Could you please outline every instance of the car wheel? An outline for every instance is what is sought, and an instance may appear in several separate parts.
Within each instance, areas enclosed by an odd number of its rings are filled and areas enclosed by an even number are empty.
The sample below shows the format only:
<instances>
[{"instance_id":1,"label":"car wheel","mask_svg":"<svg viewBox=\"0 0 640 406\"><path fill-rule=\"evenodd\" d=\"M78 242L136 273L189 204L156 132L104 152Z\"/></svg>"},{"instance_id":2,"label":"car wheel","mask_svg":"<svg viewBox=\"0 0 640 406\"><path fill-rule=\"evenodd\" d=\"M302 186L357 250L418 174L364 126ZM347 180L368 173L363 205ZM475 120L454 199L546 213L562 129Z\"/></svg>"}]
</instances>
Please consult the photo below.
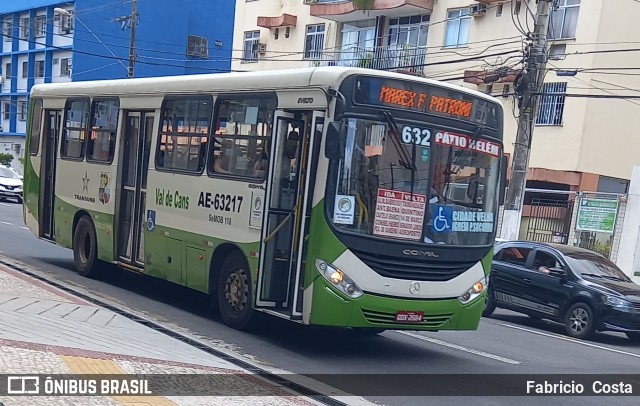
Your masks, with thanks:
<instances>
[{"instance_id":1,"label":"car wheel","mask_svg":"<svg viewBox=\"0 0 640 406\"><path fill-rule=\"evenodd\" d=\"M494 312L496 308L495 303L493 298L493 294L491 290L488 290L487 293L484 304L484 306L482 314L483 317L488 317Z\"/></svg>"},{"instance_id":2,"label":"car wheel","mask_svg":"<svg viewBox=\"0 0 640 406\"><path fill-rule=\"evenodd\" d=\"M74 233L73 244L74 264L78 274L82 276L93 277L99 273L97 255L97 242L94 224L89 217L85 215L79 220Z\"/></svg>"},{"instance_id":3,"label":"car wheel","mask_svg":"<svg viewBox=\"0 0 640 406\"><path fill-rule=\"evenodd\" d=\"M22 204L23 202L23 198L19 197L17 197L16 199L18 203L18 204Z\"/></svg>"},{"instance_id":4,"label":"car wheel","mask_svg":"<svg viewBox=\"0 0 640 406\"><path fill-rule=\"evenodd\" d=\"M592 309L585 303L579 302L572 305L567 312L565 318L565 326L567 334L572 337L582 339L587 338L594 333L594 319Z\"/></svg>"},{"instance_id":5,"label":"car wheel","mask_svg":"<svg viewBox=\"0 0 640 406\"><path fill-rule=\"evenodd\" d=\"M632 341L636 343L640 343L640 333L636 332L627 332L626 334L628 338Z\"/></svg>"},{"instance_id":6,"label":"car wheel","mask_svg":"<svg viewBox=\"0 0 640 406\"><path fill-rule=\"evenodd\" d=\"M250 270L244 256L236 250L227 257L222 266L218 281L217 290L217 295L219 311L225 324L233 328L240 330L245 330L250 329L253 325L254 318L252 288Z\"/></svg>"}]
</instances>

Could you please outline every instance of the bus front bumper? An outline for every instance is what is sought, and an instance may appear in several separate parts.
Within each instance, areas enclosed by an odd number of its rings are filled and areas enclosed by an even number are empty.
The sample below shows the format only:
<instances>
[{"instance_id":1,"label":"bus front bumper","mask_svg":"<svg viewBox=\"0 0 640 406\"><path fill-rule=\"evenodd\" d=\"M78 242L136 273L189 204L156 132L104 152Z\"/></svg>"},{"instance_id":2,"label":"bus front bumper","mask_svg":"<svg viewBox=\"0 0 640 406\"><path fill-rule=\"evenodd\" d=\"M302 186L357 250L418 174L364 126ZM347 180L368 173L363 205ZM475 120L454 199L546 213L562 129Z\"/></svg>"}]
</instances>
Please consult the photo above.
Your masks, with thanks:
<instances>
[{"instance_id":1,"label":"bus front bumper","mask_svg":"<svg viewBox=\"0 0 640 406\"><path fill-rule=\"evenodd\" d=\"M471 302L463 305L456 299L435 299L421 300L390 297L366 293L356 299L349 299L332 288L321 276L315 280L312 289L313 294L311 314L309 324L361 328L374 328L400 330L426 330L430 331L447 330L473 330L477 329L486 297L486 290ZM417 322L396 322L397 313L417 315L422 314L422 320Z\"/></svg>"}]
</instances>

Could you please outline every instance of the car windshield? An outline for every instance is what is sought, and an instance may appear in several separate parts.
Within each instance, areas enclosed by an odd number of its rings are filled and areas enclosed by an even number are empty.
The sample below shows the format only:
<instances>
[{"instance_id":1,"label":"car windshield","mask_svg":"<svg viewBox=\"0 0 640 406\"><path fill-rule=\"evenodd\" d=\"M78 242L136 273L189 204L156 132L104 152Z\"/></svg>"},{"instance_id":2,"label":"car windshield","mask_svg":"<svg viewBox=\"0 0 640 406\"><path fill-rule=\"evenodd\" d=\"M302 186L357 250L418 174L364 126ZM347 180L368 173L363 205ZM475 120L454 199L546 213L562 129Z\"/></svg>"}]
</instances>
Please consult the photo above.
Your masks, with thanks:
<instances>
[{"instance_id":1,"label":"car windshield","mask_svg":"<svg viewBox=\"0 0 640 406\"><path fill-rule=\"evenodd\" d=\"M0 168L0 177L16 179L19 179L19 176L12 170L7 168L1 167Z\"/></svg>"},{"instance_id":2,"label":"car windshield","mask_svg":"<svg viewBox=\"0 0 640 406\"><path fill-rule=\"evenodd\" d=\"M570 267L574 272L581 276L589 278L603 278L629 282L631 282L630 278L626 275L613 263L609 260L595 253L583 252L573 252L565 253L565 256Z\"/></svg>"},{"instance_id":3,"label":"car windshield","mask_svg":"<svg viewBox=\"0 0 640 406\"><path fill-rule=\"evenodd\" d=\"M364 235L451 245L487 245L492 243L498 194L500 145L482 138L445 131L437 126L424 123L399 122L389 116L379 121L348 117L343 122L344 155L339 161L334 193L328 198L330 217L338 230Z\"/></svg>"}]
</instances>

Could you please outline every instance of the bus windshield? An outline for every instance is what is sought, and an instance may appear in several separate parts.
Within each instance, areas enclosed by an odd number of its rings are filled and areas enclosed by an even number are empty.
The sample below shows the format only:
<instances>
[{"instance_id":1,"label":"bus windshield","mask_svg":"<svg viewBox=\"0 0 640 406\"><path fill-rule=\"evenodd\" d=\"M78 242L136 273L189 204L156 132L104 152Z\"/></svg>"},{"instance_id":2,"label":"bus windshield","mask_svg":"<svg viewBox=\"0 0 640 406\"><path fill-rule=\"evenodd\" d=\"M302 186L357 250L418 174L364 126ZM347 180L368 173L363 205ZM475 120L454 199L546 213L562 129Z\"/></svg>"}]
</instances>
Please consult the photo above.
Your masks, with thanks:
<instances>
[{"instance_id":1,"label":"bus windshield","mask_svg":"<svg viewBox=\"0 0 640 406\"><path fill-rule=\"evenodd\" d=\"M339 160L334 193L328 200L334 203L329 209L331 221L338 230L368 236L420 242L430 244L465 245L488 245L492 243L497 209L501 146L479 134L468 134L448 131L426 123L398 122L388 120L380 121L357 118L345 118L342 123L344 144L343 157Z\"/></svg>"}]
</instances>

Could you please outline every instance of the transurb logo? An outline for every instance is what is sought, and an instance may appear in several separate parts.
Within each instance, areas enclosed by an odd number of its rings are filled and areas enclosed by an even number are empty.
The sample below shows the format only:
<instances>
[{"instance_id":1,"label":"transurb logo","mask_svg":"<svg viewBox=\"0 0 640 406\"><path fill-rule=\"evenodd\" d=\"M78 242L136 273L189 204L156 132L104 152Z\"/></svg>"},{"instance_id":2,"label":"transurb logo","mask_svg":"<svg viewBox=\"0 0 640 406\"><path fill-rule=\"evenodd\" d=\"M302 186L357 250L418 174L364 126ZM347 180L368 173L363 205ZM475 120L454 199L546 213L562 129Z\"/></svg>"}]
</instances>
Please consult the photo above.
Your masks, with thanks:
<instances>
[{"instance_id":1,"label":"transurb logo","mask_svg":"<svg viewBox=\"0 0 640 406\"><path fill-rule=\"evenodd\" d=\"M111 190L109 186L110 178L110 174L106 172L102 172L101 177L99 191L99 200L103 205L108 203L110 200Z\"/></svg>"}]
</instances>

